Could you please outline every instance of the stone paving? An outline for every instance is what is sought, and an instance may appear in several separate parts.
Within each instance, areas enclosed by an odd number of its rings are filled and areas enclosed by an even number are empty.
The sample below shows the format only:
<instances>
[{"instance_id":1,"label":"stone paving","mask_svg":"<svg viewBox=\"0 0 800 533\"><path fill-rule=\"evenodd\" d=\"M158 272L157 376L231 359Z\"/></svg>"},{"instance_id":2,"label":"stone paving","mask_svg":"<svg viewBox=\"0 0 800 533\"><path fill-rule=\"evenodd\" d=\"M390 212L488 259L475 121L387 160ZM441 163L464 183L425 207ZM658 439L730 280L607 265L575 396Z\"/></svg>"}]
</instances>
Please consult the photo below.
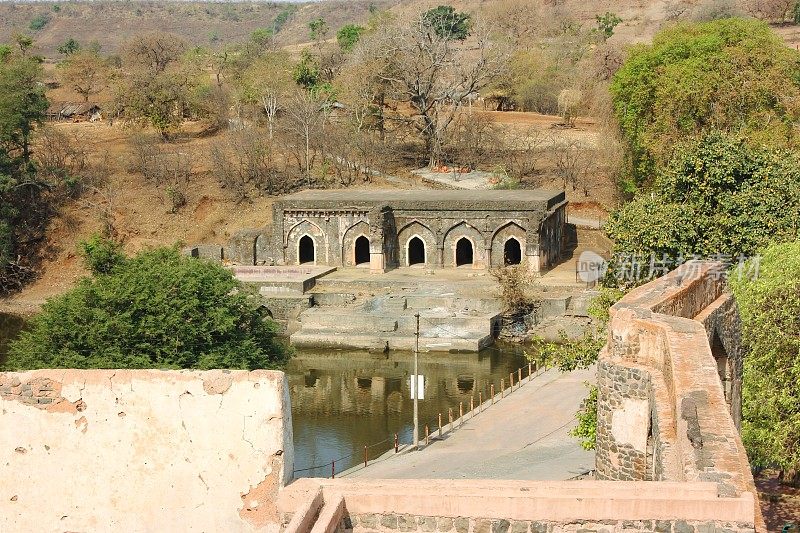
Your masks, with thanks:
<instances>
[{"instance_id":1,"label":"stone paving","mask_svg":"<svg viewBox=\"0 0 800 533\"><path fill-rule=\"evenodd\" d=\"M471 419L467 419L463 426L419 451L409 451L396 455L389 453L365 468L357 467L337 477L360 477L380 479L404 478L409 479L461 479L567 480L586 473L594 468L594 452L583 450L576 439L567 434L575 425L574 415L587 392L584 381L593 381L595 369L566 373L550 370L535 378Z\"/></svg>"}]
</instances>

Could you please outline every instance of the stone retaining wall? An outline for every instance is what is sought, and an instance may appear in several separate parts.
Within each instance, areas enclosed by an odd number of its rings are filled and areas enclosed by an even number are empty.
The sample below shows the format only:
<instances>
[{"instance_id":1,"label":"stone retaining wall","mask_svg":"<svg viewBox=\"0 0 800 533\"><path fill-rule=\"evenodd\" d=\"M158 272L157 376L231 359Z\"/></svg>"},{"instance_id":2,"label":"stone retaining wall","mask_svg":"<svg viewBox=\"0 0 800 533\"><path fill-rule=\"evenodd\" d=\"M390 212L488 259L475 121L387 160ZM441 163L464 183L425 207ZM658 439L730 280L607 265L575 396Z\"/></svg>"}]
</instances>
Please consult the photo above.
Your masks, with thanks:
<instances>
[{"instance_id":1,"label":"stone retaining wall","mask_svg":"<svg viewBox=\"0 0 800 533\"><path fill-rule=\"evenodd\" d=\"M609 520L568 522L531 520L514 520L461 517L453 518L444 516L417 516L406 514L393 514L376 514L346 515L336 531L343 532L371 532L394 533L398 532L485 533L562 533L643 532L666 533L728 533L752 531L750 524L723 521L649 520Z\"/></svg>"},{"instance_id":2,"label":"stone retaining wall","mask_svg":"<svg viewBox=\"0 0 800 533\"><path fill-rule=\"evenodd\" d=\"M339 531L415 532L494 533L545 533L637 531L668 533L752 533L754 518L753 495L747 494L732 498L719 496L715 483L629 482L603 481L519 481L480 479L470 480L407 479L399 480L373 480L340 478L335 480L309 479L297 480L283 490L277 503L284 524L298 524L305 515L311 515L309 502L323 499L322 509L314 512L328 515L326 507L343 503L345 508L338 526ZM317 522L314 531L330 526ZM290 526L285 533L298 533Z\"/></svg>"},{"instance_id":3,"label":"stone retaining wall","mask_svg":"<svg viewBox=\"0 0 800 533\"><path fill-rule=\"evenodd\" d=\"M756 494L749 464L738 431L741 408L741 373L743 353L740 342L738 317L733 300L725 293L720 264L692 261L665 276L632 291L610 309L608 343L601 353L598 368L598 417L596 462L598 479L715 482L721 495L734 497L745 493ZM758 504L755 497L756 515L760 523Z\"/></svg>"}]
</instances>

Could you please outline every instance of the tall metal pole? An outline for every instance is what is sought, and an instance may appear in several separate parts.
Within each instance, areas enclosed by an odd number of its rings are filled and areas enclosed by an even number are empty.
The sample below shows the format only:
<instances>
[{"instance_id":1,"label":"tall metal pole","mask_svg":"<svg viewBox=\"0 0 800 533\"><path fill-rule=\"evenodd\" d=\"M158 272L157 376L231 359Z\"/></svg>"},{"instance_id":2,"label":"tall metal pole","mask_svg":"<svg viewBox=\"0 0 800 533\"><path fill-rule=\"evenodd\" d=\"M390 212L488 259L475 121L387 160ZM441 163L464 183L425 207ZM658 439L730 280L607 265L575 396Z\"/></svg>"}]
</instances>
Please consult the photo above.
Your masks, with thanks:
<instances>
[{"instance_id":1,"label":"tall metal pole","mask_svg":"<svg viewBox=\"0 0 800 533\"><path fill-rule=\"evenodd\" d=\"M413 420L414 424L413 431L413 444L415 449L419 449L419 429L418 406L419 387L418 368L418 363L419 341L420 331L419 327L420 321L420 313L415 313L416 323L414 357L414 370L412 379L415 380L413 384Z\"/></svg>"}]
</instances>

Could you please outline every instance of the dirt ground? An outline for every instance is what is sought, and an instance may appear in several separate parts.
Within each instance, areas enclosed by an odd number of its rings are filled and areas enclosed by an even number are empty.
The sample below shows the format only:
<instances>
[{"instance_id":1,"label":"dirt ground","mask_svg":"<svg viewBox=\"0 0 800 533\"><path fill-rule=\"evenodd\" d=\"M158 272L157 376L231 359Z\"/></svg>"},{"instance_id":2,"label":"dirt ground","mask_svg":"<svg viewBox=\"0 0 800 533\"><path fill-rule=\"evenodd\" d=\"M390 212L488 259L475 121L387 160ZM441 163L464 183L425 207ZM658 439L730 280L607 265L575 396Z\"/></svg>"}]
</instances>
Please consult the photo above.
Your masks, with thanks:
<instances>
[{"instance_id":1,"label":"dirt ground","mask_svg":"<svg viewBox=\"0 0 800 533\"><path fill-rule=\"evenodd\" d=\"M177 244L224 243L239 229L264 227L271 222L271 209L274 198L260 197L236 204L213 176L204 162L215 137L197 137L198 125L186 124L187 138L175 145L197 155L198 173L187 189L187 205L175 213L171 213L164 191L130 170L131 151L128 140L134 131L117 123L104 122L58 123L53 127L69 134L86 149L92 162L107 168L107 184L86 193L78 200L64 206L49 227L45 258L40 277L19 294L0 300L0 311L21 314L35 313L47 298L64 292L86 273L77 251L79 242L101 229L101 215L110 205L114 227L127 253L134 253L146 247ZM488 117L512 135L517 131L543 131L556 135L595 135L597 130L593 120L579 120L575 128L566 131L557 127L561 118L530 113L474 110L478 114ZM613 184L608 183L592 192L598 195L587 199L580 191L567 190L571 212L588 216L603 218L613 195ZM426 187L410 174L410 169L392 169L398 179L373 178L369 183L359 183L357 187L375 188L386 187L416 188ZM564 184L545 173L526 186L562 188Z\"/></svg>"},{"instance_id":2,"label":"dirt ground","mask_svg":"<svg viewBox=\"0 0 800 533\"><path fill-rule=\"evenodd\" d=\"M792 523L800 529L800 489L779 484L776 471L768 470L763 472L755 479L760 498L761 507L769 532L780 532L785 525Z\"/></svg>"}]
</instances>

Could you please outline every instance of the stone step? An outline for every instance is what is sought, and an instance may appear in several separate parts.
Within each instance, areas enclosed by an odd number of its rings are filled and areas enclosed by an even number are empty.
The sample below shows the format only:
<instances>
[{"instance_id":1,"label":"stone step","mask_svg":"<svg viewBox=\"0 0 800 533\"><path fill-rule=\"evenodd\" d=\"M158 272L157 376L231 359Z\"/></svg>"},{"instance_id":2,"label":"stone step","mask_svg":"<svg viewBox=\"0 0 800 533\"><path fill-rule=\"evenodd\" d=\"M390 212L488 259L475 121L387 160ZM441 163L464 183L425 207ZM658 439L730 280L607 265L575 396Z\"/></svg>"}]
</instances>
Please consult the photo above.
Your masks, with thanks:
<instances>
[{"instance_id":1,"label":"stone step","mask_svg":"<svg viewBox=\"0 0 800 533\"><path fill-rule=\"evenodd\" d=\"M400 350L410 351L414 349L416 337L412 335L406 335L394 333L374 333L334 332L327 330L308 329L304 328L290 336L290 341L293 346L339 349L364 349L373 351ZM490 335L475 335L467 337L420 337L419 345L420 351L446 352L455 351L476 352L491 345L495 339Z\"/></svg>"},{"instance_id":2,"label":"stone step","mask_svg":"<svg viewBox=\"0 0 800 533\"><path fill-rule=\"evenodd\" d=\"M310 308L302 313L300 317L302 328L323 329L333 332L361 332L365 334L377 332L395 332L413 335L416 330L416 316L407 313L398 315L388 314L375 314L341 311L318 308ZM432 337L445 336L463 336L490 335L500 322L500 314L496 315L458 316L422 316L420 320L420 331L424 334Z\"/></svg>"}]
</instances>

